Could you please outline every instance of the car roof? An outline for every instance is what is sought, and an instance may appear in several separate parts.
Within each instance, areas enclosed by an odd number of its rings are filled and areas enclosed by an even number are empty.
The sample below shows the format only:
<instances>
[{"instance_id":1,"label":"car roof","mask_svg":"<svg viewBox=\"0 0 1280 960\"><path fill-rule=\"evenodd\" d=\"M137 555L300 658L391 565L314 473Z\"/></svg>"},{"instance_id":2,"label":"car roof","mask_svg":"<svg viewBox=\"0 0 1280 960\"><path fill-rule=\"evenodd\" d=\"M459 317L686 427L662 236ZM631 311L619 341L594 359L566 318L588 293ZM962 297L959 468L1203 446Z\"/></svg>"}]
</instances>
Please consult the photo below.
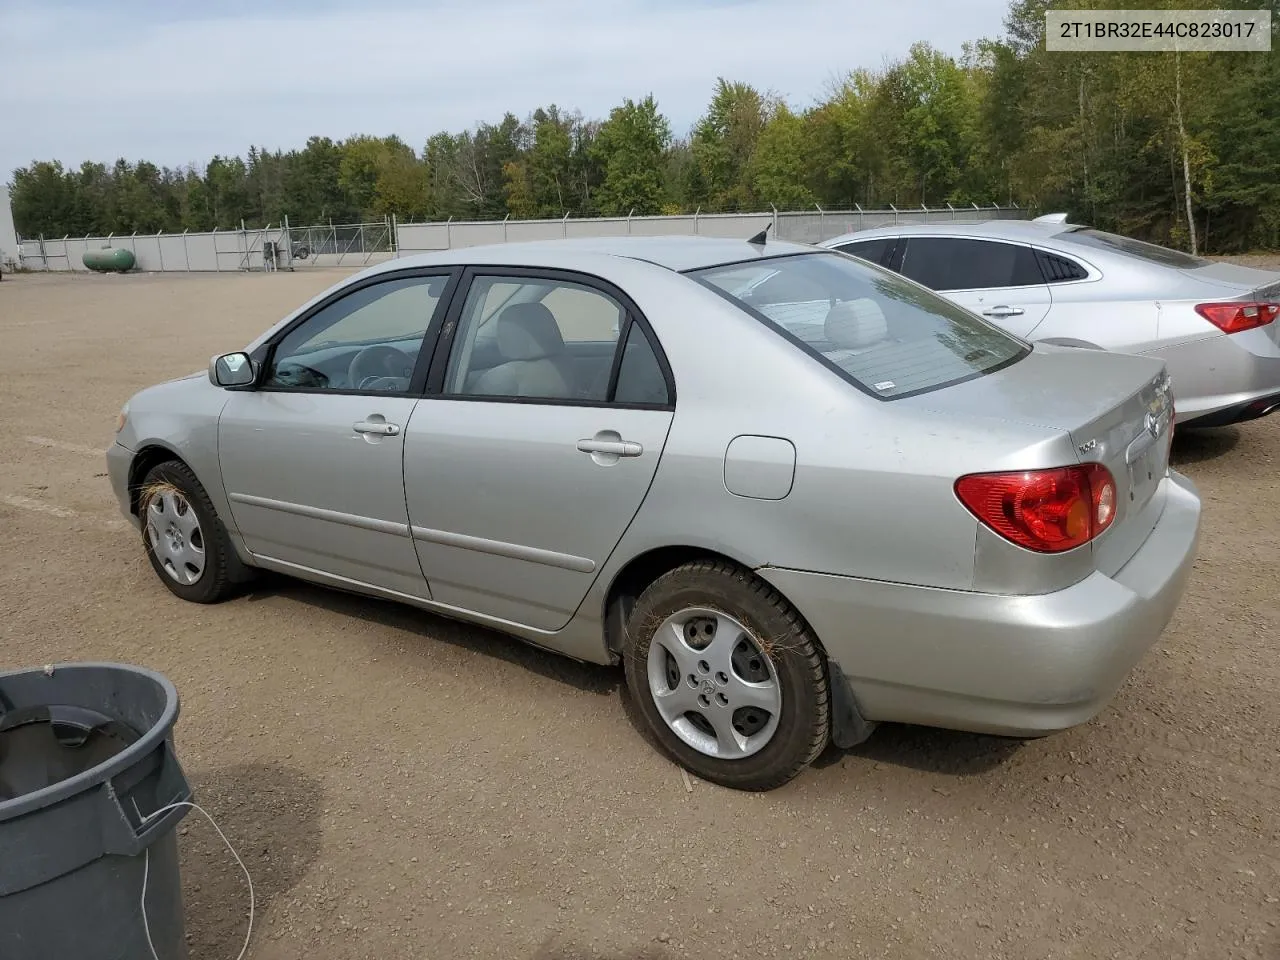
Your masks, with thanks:
<instances>
[{"instance_id":1,"label":"car roof","mask_svg":"<svg viewBox=\"0 0 1280 960\"><path fill-rule=\"evenodd\" d=\"M492 264L546 267L566 267L577 261L586 267L593 259L601 257L641 260L675 271L681 271L790 254L825 252L813 246L778 240L768 240L763 244L754 244L742 239L676 235L666 236L570 238L480 245L399 257L381 265L388 269L449 264Z\"/></svg>"},{"instance_id":2,"label":"car roof","mask_svg":"<svg viewBox=\"0 0 1280 960\"><path fill-rule=\"evenodd\" d=\"M1082 225L1053 221L1021 220L987 220L983 221L953 221L929 223L889 224L849 233L824 241L821 245L826 246L855 239L869 239L877 237L922 234L930 235L980 237L1017 241L1044 242L1062 233L1082 229Z\"/></svg>"}]
</instances>

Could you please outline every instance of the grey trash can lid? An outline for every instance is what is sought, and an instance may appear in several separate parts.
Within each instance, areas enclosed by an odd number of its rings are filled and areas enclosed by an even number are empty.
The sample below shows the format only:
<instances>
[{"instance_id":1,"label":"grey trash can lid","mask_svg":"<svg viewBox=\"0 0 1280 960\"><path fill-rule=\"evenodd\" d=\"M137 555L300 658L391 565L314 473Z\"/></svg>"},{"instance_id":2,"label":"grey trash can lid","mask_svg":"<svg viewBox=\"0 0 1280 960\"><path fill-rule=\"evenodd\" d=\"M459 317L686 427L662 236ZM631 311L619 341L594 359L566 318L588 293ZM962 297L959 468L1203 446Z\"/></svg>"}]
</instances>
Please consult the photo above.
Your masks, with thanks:
<instances>
[{"instance_id":1,"label":"grey trash can lid","mask_svg":"<svg viewBox=\"0 0 1280 960\"><path fill-rule=\"evenodd\" d=\"M43 726L43 735L60 735L69 746L77 732L102 738L100 762L43 786L8 798L0 791L0 824L78 795L114 778L163 745L170 736L180 708L177 690L166 677L144 668L116 663L74 663L0 674L0 732L0 737L15 742L13 735L34 724ZM42 732L29 730L23 736L24 751L30 751ZM0 783L6 775L4 758L0 755ZM36 762L26 753L24 763Z\"/></svg>"}]
</instances>

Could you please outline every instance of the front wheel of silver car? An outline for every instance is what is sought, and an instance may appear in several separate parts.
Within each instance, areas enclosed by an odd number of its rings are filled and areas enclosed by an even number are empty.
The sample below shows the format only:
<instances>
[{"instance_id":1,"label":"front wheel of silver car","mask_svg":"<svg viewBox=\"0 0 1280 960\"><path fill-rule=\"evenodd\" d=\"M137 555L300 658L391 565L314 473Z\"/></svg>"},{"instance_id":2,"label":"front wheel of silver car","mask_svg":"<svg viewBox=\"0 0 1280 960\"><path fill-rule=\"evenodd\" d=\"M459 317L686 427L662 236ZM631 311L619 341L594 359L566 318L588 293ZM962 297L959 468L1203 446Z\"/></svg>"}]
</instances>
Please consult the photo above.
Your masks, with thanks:
<instances>
[{"instance_id":1,"label":"front wheel of silver car","mask_svg":"<svg viewBox=\"0 0 1280 960\"><path fill-rule=\"evenodd\" d=\"M663 748L679 763L706 780L739 790L769 790L791 780L822 752L829 739L829 689L822 656L815 637L788 602L757 577L727 562L708 560L684 565L658 578L641 595L628 619L625 658L628 686L634 704Z\"/></svg>"},{"instance_id":2,"label":"front wheel of silver car","mask_svg":"<svg viewBox=\"0 0 1280 960\"><path fill-rule=\"evenodd\" d=\"M153 467L144 477L139 494L139 516L144 549L159 578L170 591L182 599L199 603L215 603L231 595L238 584L232 574L238 563L226 532L203 486L187 466L179 461L168 461Z\"/></svg>"}]
</instances>

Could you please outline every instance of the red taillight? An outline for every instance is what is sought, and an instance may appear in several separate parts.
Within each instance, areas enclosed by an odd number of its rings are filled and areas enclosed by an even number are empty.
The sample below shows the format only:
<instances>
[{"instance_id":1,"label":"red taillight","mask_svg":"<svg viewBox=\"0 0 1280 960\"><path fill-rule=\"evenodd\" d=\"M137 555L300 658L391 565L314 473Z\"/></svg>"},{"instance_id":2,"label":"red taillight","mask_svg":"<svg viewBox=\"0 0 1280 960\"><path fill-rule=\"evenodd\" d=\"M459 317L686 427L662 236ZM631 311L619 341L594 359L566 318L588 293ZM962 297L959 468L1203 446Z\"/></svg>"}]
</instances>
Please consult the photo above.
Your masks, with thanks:
<instances>
[{"instance_id":1,"label":"red taillight","mask_svg":"<svg viewBox=\"0 0 1280 960\"><path fill-rule=\"evenodd\" d=\"M1111 524L1116 512L1116 487L1111 473L1101 464L1086 464L1061 468L1020 472L966 475L956 482L955 491L961 502L985 524L1010 541L1037 552L1054 553L1070 550L1095 538Z\"/></svg>"},{"instance_id":2,"label":"red taillight","mask_svg":"<svg viewBox=\"0 0 1280 960\"><path fill-rule=\"evenodd\" d=\"M1258 302L1235 302L1202 303L1196 306L1195 310L1225 333L1231 334L1263 326L1272 322L1280 315L1280 303Z\"/></svg>"}]
</instances>

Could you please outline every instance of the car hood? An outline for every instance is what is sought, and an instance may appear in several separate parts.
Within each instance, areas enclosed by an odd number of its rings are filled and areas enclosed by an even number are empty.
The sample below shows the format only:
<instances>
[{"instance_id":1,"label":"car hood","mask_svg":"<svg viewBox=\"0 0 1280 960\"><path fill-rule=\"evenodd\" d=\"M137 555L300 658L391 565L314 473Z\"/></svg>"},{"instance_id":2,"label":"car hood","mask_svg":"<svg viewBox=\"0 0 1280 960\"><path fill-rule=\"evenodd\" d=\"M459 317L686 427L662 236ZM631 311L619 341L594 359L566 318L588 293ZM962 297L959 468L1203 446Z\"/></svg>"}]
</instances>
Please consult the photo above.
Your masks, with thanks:
<instances>
[{"instance_id":1,"label":"car hood","mask_svg":"<svg viewBox=\"0 0 1280 960\"><path fill-rule=\"evenodd\" d=\"M158 406L162 407L168 402L164 399L176 390L185 392L191 389L201 380L208 382L208 376L207 371L200 371L156 383L140 390L131 397L129 401L131 408L136 409L143 405Z\"/></svg>"}]
</instances>

